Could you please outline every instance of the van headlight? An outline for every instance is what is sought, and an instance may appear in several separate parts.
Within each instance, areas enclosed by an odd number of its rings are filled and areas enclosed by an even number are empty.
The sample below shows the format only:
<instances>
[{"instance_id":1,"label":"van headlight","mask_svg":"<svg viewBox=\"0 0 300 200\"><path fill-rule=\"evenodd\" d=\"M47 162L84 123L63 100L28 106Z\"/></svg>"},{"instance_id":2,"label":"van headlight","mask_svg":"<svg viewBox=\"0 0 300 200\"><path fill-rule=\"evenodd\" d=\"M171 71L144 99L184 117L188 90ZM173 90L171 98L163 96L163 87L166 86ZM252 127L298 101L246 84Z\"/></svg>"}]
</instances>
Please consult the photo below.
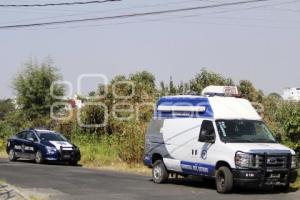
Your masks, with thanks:
<instances>
[{"instance_id":1,"label":"van headlight","mask_svg":"<svg viewBox=\"0 0 300 200\"><path fill-rule=\"evenodd\" d=\"M251 168L255 167L253 165L253 155L251 154L241 152L237 152L235 156L235 165L240 168Z\"/></svg>"},{"instance_id":2,"label":"van headlight","mask_svg":"<svg viewBox=\"0 0 300 200\"><path fill-rule=\"evenodd\" d=\"M291 168L294 169L298 168L298 160L296 155L292 155L291 160Z\"/></svg>"},{"instance_id":3,"label":"van headlight","mask_svg":"<svg viewBox=\"0 0 300 200\"><path fill-rule=\"evenodd\" d=\"M55 147L46 146L47 154L55 154L57 150Z\"/></svg>"}]
</instances>

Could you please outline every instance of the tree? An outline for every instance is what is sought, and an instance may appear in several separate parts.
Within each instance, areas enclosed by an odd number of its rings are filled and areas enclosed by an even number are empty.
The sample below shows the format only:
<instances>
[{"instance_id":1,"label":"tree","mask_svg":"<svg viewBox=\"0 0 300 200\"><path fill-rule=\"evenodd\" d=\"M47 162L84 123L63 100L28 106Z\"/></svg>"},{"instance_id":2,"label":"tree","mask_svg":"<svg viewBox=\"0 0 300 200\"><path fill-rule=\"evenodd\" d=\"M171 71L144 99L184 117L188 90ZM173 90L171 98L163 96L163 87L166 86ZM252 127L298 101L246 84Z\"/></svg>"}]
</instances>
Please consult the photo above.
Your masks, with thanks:
<instances>
[{"instance_id":1,"label":"tree","mask_svg":"<svg viewBox=\"0 0 300 200\"><path fill-rule=\"evenodd\" d=\"M94 91L90 91L88 94L89 97L95 97L96 96L96 92Z\"/></svg>"},{"instance_id":2,"label":"tree","mask_svg":"<svg viewBox=\"0 0 300 200\"><path fill-rule=\"evenodd\" d=\"M12 112L15 110L15 106L12 100L10 99L3 99L5 100L0 100L0 121L7 113Z\"/></svg>"},{"instance_id":3,"label":"tree","mask_svg":"<svg viewBox=\"0 0 300 200\"><path fill-rule=\"evenodd\" d=\"M205 70L207 69L202 69L201 72L196 75L195 78L190 81L190 90L195 93L199 95L201 95L202 90L206 87L210 85L232 85L234 84L231 78L224 78L222 75L212 72Z\"/></svg>"},{"instance_id":4,"label":"tree","mask_svg":"<svg viewBox=\"0 0 300 200\"><path fill-rule=\"evenodd\" d=\"M282 100L283 99L281 95L275 92L273 92L269 94L268 97L270 97L274 98L278 100Z\"/></svg>"},{"instance_id":5,"label":"tree","mask_svg":"<svg viewBox=\"0 0 300 200\"><path fill-rule=\"evenodd\" d=\"M149 72L145 71L141 71L143 72L138 72L130 75L129 79L134 85L135 89L135 93L133 97L134 101L137 102L143 102L146 98L148 101L152 101L156 95L156 93L155 76Z\"/></svg>"},{"instance_id":6,"label":"tree","mask_svg":"<svg viewBox=\"0 0 300 200\"><path fill-rule=\"evenodd\" d=\"M30 119L36 118L40 116L44 116L49 115L51 106L56 102L55 96L64 96L64 87L57 84L53 87L53 91L51 95L51 86L53 82L62 80L62 77L58 73L57 69L53 65L52 61L46 61L39 64L30 60L29 62L25 64L25 67L23 71L17 75L13 82L13 86L15 90L17 99L17 103L21 110L26 113L26 116Z\"/></svg>"},{"instance_id":7,"label":"tree","mask_svg":"<svg viewBox=\"0 0 300 200\"><path fill-rule=\"evenodd\" d=\"M246 80L241 80L239 83L239 87L238 87L242 97L248 99L249 101L256 102L260 102L262 101L262 97L263 95L262 91L257 91L253 84L250 81Z\"/></svg>"},{"instance_id":8,"label":"tree","mask_svg":"<svg viewBox=\"0 0 300 200\"><path fill-rule=\"evenodd\" d=\"M280 105L277 111L276 116L277 120L280 124L283 130L284 134L284 139L285 143L295 150L298 153L300 153L300 102L295 102L285 101L280 104Z\"/></svg>"},{"instance_id":9,"label":"tree","mask_svg":"<svg viewBox=\"0 0 300 200\"><path fill-rule=\"evenodd\" d=\"M173 79L171 75L169 82L169 95L175 95L177 93L177 89L173 81Z\"/></svg>"}]
</instances>

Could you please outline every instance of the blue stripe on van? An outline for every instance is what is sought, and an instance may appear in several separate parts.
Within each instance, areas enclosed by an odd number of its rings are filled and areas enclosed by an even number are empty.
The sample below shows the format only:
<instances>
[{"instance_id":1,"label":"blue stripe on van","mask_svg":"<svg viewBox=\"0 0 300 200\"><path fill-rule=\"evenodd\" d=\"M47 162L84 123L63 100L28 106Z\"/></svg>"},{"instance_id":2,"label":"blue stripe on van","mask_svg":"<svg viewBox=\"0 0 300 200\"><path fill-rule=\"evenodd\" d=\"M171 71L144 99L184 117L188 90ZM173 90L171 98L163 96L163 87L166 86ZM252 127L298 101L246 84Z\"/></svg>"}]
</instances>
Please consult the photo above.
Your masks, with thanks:
<instances>
[{"instance_id":1,"label":"blue stripe on van","mask_svg":"<svg viewBox=\"0 0 300 200\"><path fill-rule=\"evenodd\" d=\"M149 156L144 156L144 165L148 166L152 166L152 158Z\"/></svg>"},{"instance_id":2,"label":"blue stripe on van","mask_svg":"<svg viewBox=\"0 0 300 200\"><path fill-rule=\"evenodd\" d=\"M180 165L183 172L187 174L194 175L201 175L212 176L214 175L215 167L216 166L200 163L195 163L191 162L181 161Z\"/></svg>"},{"instance_id":3,"label":"blue stripe on van","mask_svg":"<svg viewBox=\"0 0 300 200\"><path fill-rule=\"evenodd\" d=\"M204 118L202 117L209 118L213 118L213 111L209 102L208 98L204 97L196 96L192 97L164 97L160 98L157 104L155 113L154 114L154 118ZM202 106L206 107L206 108L205 112L188 112L190 111L180 112L161 111L157 111L158 106Z\"/></svg>"}]
</instances>

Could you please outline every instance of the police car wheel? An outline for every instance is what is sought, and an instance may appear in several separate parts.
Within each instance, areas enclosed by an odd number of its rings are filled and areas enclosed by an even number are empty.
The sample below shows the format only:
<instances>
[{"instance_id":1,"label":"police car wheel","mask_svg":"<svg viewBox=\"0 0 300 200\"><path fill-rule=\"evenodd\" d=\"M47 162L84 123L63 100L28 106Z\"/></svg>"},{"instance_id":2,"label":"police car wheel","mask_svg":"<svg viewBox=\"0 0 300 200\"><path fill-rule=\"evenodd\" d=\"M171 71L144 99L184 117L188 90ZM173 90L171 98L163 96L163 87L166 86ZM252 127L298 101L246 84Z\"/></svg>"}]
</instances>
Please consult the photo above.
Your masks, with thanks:
<instances>
[{"instance_id":1,"label":"police car wheel","mask_svg":"<svg viewBox=\"0 0 300 200\"><path fill-rule=\"evenodd\" d=\"M12 161L16 161L17 159L17 157L16 157L14 149L10 149L9 152L9 160Z\"/></svg>"},{"instance_id":2,"label":"police car wheel","mask_svg":"<svg viewBox=\"0 0 300 200\"><path fill-rule=\"evenodd\" d=\"M42 155L41 151L37 151L35 157L35 162L38 164L42 164L44 161L43 155Z\"/></svg>"},{"instance_id":3,"label":"police car wheel","mask_svg":"<svg viewBox=\"0 0 300 200\"><path fill-rule=\"evenodd\" d=\"M232 173L228 167L220 167L216 172L216 184L217 192L222 193L228 193L232 191L233 185L233 178Z\"/></svg>"},{"instance_id":4,"label":"police car wheel","mask_svg":"<svg viewBox=\"0 0 300 200\"><path fill-rule=\"evenodd\" d=\"M169 178L169 174L162 160L157 160L153 165L152 174L153 182L156 183L160 184L163 183L167 182L168 178Z\"/></svg>"}]
</instances>

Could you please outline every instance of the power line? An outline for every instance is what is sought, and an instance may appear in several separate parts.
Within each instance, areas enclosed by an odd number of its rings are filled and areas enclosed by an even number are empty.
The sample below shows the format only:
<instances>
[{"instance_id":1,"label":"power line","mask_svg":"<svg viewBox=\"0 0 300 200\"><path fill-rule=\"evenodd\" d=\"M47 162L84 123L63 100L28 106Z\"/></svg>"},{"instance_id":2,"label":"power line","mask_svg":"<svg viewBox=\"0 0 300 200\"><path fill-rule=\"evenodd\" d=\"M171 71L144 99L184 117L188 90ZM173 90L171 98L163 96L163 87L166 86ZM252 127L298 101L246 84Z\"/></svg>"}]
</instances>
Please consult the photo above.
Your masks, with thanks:
<instances>
[{"instance_id":1,"label":"power line","mask_svg":"<svg viewBox=\"0 0 300 200\"><path fill-rule=\"evenodd\" d=\"M54 3L36 4L0 4L0 7L40 7L57 6L63 6L80 5L90 4L103 3L115 1L122 1L120 0L104 0L98 1L100 0L96 0L92 1L86 1L68 2Z\"/></svg>"},{"instance_id":2,"label":"power line","mask_svg":"<svg viewBox=\"0 0 300 200\"><path fill-rule=\"evenodd\" d=\"M111 16L99 17L89 18L79 19L65 20L59 21L45 22L26 24L18 24L14 25L0 26L0 29L22 28L53 25L64 24L80 22L97 21L120 19L138 17L156 15L181 12L197 10L215 8L233 6L253 3L271 1L269 0L250 0L246 1L241 1L237 2L225 3L210 5L193 7L185 8L173 9L157 11L147 12L128 14Z\"/></svg>"},{"instance_id":3,"label":"power line","mask_svg":"<svg viewBox=\"0 0 300 200\"><path fill-rule=\"evenodd\" d=\"M204 2L209 0L185 0L183 1L171 2L165 3L153 4L147 5L133 6L122 8L117 8L105 10L97 10L86 12L77 13L69 14L63 14L55 16L47 17L35 18L10 21L4 24L2 22L0 25L3 25L13 23L22 23L20 22L34 23L29 21L48 20L52 20L60 18L69 17L78 17L84 15L89 15L101 12L102 14L105 13L116 11L121 11L129 9L134 9L153 8L163 6L168 6L173 5L184 4L192 2Z\"/></svg>"}]
</instances>

